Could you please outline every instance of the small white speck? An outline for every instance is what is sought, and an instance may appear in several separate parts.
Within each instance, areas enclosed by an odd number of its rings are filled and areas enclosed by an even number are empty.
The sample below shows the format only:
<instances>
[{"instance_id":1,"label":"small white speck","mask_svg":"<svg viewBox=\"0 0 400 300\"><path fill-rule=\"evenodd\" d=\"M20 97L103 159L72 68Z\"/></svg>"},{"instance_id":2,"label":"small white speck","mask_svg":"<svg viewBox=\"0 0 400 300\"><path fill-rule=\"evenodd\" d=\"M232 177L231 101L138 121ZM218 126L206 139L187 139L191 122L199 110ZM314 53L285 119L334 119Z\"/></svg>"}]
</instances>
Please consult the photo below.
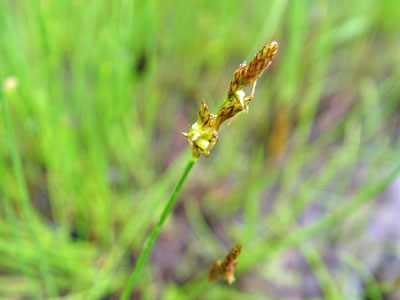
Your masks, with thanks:
<instances>
[{"instance_id":1,"label":"small white speck","mask_svg":"<svg viewBox=\"0 0 400 300\"><path fill-rule=\"evenodd\" d=\"M11 92L15 90L18 86L18 80L17 78L13 76L10 76L6 78L3 83L3 87L5 92Z\"/></svg>"}]
</instances>

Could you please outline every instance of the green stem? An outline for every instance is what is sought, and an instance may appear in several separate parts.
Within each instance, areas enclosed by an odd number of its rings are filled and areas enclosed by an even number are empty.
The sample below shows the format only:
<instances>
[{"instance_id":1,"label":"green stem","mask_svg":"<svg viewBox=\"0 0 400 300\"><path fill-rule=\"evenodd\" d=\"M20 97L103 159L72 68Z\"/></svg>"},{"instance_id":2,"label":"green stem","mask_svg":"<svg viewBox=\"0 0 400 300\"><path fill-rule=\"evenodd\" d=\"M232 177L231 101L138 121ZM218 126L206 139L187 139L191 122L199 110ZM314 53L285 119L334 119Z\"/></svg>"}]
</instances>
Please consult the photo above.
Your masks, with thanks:
<instances>
[{"instance_id":1,"label":"green stem","mask_svg":"<svg viewBox=\"0 0 400 300\"><path fill-rule=\"evenodd\" d=\"M145 244L144 249L141 253L134 267L134 269L124 290L119 300L127 300L131 294L141 270L143 265L147 258L151 250L166 219L171 211L174 204L177 196L179 192L189 173L197 159L197 157L193 155L187 164L185 169L180 179L174 189L166 205L163 210L157 223L151 234L147 240Z\"/></svg>"},{"instance_id":2,"label":"green stem","mask_svg":"<svg viewBox=\"0 0 400 300\"><path fill-rule=\"evenodd\" d=\"M3 97L3 91L0 80L0 109L2 112L6 134L9 145L10 152L13 170L17 181L18 190L23 211L28 223L28 227L37 251L38 259L38 267L42 276L47 294L49 297L53 297L57 295L57 291L50 269L48 261L44 253L43 248L39 239L39 230L37 222L31 203L24 176L20 157L17 148L11 123L9 119L6 103Z\"/></svg>"}]
</instances>

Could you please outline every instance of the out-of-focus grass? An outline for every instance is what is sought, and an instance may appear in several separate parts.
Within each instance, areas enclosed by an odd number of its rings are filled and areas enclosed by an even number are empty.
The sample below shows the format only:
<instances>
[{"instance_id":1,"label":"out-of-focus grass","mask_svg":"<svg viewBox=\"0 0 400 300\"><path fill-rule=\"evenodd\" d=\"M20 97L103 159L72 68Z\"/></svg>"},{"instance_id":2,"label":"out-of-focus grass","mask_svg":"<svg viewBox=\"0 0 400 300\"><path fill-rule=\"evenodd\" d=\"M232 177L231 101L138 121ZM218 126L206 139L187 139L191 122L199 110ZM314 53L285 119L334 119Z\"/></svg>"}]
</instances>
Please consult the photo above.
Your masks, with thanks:
<instances>
[{"instance_id":1,"label":"out-of-focus grass","mask_svg":"<svg viewBox=\"0 0 400 300\"><path fill-rule=\"evenodd\" d=\"M208 159L201 158L189 178L174 213L161 235L134 294L137 299L283 299L361 299L362 295L381 300L381 291L392 295L397 278L386 278L383 289L366 252L365 236L375 211L386 197L382 192L398 175L400 161L399 154L398 116L400 96L400 5L397 0L371 1L149 1L34 1L0 1L0 82L12 75L19 83L16 91L4 90L1 104L0 141L0 296L6 299L45 298L53 293L66 299L115 299L122 290L138 255L189 155L189 149L180 134L193 119L203 97L214 110L218 108L234 70L245 59L249 60L264 43L277 40L280 46L278 56L257 86L257 93L248 113L221 130L219 143ZM243 245L236 285L207 284L207 268L237 242ZM365 291L353 293L349 285L352 269L365 283ZM395 239L378 247L380 255L389 252L398 259L400 252ZM308 269L287 266L293 252L304 258ZM315 279L316 293L306 292L306 275ZM336 260L332 263L326 257L334 247ZM4 105L8 108L10 123L6 124ZM14 135L16 150L10 143L10 134Z\"/></svg>"}]
</instances>

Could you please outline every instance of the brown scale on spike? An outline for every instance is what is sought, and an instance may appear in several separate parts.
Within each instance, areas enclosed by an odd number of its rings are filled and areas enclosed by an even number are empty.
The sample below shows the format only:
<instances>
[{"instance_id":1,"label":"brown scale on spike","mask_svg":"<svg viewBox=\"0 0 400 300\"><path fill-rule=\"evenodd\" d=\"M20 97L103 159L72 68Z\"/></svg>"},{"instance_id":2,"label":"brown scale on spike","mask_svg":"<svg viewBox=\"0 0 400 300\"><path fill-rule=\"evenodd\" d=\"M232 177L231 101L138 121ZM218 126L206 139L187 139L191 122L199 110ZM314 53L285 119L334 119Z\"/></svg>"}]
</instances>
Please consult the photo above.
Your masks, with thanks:
<instances>
[{"instance_id":1,"label":"brown scale on spike","mask_svg":"<svg viewBox=\"0 0 400 300\"><path fill-rule=\"evenodd\" d=\"M216 261L212 266L209 271L209 278L210 282L214 282L215 280L219 278L227 280L229 284L231 284L235 281L234 272L235 269L237 265L237 258L238 256L241 252L242 246L238 245L232 249L223 261L219 260Z\"/></svg>"}]
</instances>

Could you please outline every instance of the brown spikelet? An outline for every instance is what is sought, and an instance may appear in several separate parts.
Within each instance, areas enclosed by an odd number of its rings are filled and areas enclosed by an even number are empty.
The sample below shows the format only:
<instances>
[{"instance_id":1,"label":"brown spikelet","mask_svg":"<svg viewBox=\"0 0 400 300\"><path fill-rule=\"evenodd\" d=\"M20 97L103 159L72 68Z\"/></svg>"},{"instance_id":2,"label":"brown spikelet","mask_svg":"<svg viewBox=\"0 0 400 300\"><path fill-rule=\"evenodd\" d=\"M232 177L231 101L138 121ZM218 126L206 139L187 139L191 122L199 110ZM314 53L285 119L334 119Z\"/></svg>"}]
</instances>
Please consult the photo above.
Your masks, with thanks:
<instances>
[{"instance_id":1,"label":"brown spikelet","mask_svg":"<svg viewBox=\"0 0 400 300\"><path fill-rule=\"evenodd\" d=\"M241 252L242 246L238 245L232 249L223 261L219 260L216 261L211 267L209 271L209 278L210 282L214 282L215 280L219 278L227 280L229 284L231 284L235 281L234 272L235 269L237 265L237 258L238 256Z\"/></svg>"},{"instance_id":2,"label":"brown spikelet","mask_svg":"<svg viewBox=\"0 0 400 300\"><path fill-rule=\"evenodd\" d=\"M266 45L256 54L250 63L247 67L245 62L239 66L239 67L235 72L229 88L228 97L232 96L236 91L241 90L249 84L254 85L257 79L271 63L272 59L275 55L277 51L278 45L276 41Z\"/></svg>"}]
</instances>

